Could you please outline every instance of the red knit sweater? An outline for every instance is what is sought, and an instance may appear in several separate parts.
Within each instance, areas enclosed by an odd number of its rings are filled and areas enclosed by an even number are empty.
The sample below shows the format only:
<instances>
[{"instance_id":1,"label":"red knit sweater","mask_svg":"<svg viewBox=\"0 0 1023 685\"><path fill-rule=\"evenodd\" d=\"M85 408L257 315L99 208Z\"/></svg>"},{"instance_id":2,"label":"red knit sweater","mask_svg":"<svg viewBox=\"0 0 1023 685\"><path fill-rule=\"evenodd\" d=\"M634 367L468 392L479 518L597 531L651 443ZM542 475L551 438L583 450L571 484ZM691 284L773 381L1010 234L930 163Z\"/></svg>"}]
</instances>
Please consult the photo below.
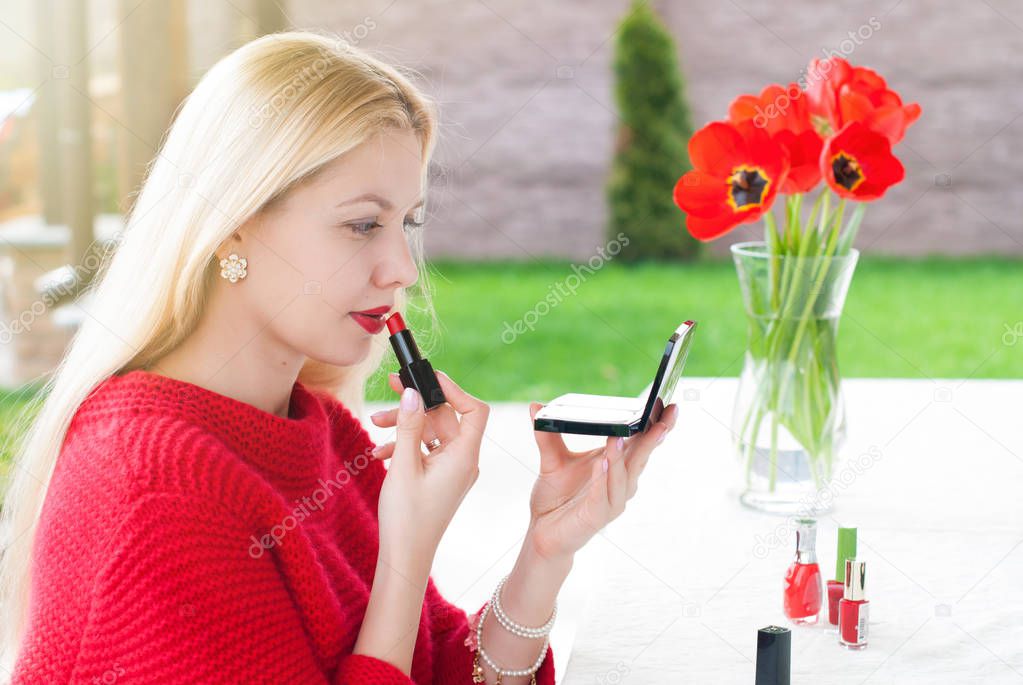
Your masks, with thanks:
<instances>
[{"instance_id":1,"label":"red knit sweater","mask_svg":"<svg viewBox=\"0 0 1023 685\"><path fill-rule=\"evenodd\" d=\"M386 467L367 456L374 445L357 419L330 394L295 383L287 419L186 382L138 369L103 381L74 415L44 503L34 548L29 626L15 669L13 683L160 683L230 683L404 685L471 683L472 654L464 643L469 630L468 615L442 597L429 578L409 678L387 661L352 653L369 599L378 550L377 504ZM554 684L553 654L549 647L537 683Z\"/></svg>"}]
</instances>

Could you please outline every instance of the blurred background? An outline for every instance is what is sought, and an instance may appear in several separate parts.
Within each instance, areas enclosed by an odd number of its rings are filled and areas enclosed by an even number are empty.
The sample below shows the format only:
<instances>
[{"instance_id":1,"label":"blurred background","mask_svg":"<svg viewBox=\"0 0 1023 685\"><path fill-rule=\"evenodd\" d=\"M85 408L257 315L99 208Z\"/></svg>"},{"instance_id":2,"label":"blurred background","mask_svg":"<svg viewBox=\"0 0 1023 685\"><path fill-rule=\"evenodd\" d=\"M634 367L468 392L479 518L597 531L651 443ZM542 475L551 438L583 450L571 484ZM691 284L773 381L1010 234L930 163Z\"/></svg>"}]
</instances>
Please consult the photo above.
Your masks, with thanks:
<instances>
[{"instance_id":1,"label":"blurred background","mask_svg":"<svg viewBox=\"0 0 1023 685\"><path fill-rule=\"evenodd\" d=\"M441 107L441 140L432 168L426 247L440 327L425 337L430 360L487 400L545 400L568 389L634 396L650 381L667 335L686 317L703 323L686 373L703 377L738 375L747 333L729 243L762 237L759 223L702 246L689 238L670 194L675 180L689 168L685 144L694 129L723 116L735 95L799 79L810 59L836 55L880 71L907 102L920 102L924 113L897 149L908 178L869 208L855 246L863 253L848 297L838 358L844 376L1019 378L1023 373L1023 195L1019 188L1023 61L1023 5L1009 1L896 0L855 2L670 0L542 3L480 0L0 0L0 374L4 412L20 404L54 366L88 308L86 288L91 270L115 238L177 105L214 61L255 36L296 27L332 33L410 69ZM369 390L371 400L390 397L379 376ZM621 234L629 245L604 258Z\"/></svg>"}]
</instances>

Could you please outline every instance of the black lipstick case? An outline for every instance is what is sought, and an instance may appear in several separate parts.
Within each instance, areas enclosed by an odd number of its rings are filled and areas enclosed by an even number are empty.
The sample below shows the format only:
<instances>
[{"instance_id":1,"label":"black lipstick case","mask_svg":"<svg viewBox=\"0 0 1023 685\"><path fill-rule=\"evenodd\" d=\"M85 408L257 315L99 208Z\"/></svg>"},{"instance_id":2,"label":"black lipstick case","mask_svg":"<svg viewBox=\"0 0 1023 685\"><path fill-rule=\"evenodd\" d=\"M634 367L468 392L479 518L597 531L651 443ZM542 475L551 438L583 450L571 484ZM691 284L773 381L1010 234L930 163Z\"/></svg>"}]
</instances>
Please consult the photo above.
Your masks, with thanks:
<instances>
[{"instance_id":1,"label":"black lipstick case","mask_svg":"<svg viewBox=\"0 0 1023 685\"><path fill-rule=\"evenodd\" d=\"M787 628L772 625L759 630L757 638L757 653L755 679L755 685L790 685L791 659L791 631Z\"/></svg>"},{"instance_id":2,"label":"black lipstick case","mask_svg":"<svg viewBox=\"0 0 1023 685\"><path fill-rule=\"evenodd\" d=\"M400 364L399 375L404 387L411 387L416 389L423 399L425 411L445 403L446 399L438 382L432 366L428 360L423 359L410 331L406 328L398 331L389 337L392 347Z\"/></svg>"}]
</instances>

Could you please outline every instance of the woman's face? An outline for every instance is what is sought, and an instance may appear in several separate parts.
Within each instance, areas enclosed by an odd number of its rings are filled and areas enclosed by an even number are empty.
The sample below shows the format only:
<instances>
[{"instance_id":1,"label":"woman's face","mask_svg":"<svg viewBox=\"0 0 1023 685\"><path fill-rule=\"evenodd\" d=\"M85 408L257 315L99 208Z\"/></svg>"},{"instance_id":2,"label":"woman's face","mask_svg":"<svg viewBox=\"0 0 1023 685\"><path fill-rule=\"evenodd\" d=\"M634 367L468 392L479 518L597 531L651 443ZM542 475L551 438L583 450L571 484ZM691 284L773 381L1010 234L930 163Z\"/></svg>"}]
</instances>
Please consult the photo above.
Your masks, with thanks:
<instances>
[{"instance_id":1,"label":"woman's face","mask_svg":"<svg viewBox=\"0 0 1023 685\"><path fill-rule=\"evenodd\" d=\"M282 200L247 223L241 241L232 237L217 254L222 257L233 251L247 259L247 277L236 284L221 280L223 287L240 287L237 293L257 315L257 327L294 352L319 361L340 366L356 364L366 356L376 334L363 327L374 323L352 313L384 307L394 312L397 291L415 283L419 275L408 240L421 218L422 145L414 132L395 130L371 138L327 166L315 178L294 188Z\"/></svg>"}]
</instances>

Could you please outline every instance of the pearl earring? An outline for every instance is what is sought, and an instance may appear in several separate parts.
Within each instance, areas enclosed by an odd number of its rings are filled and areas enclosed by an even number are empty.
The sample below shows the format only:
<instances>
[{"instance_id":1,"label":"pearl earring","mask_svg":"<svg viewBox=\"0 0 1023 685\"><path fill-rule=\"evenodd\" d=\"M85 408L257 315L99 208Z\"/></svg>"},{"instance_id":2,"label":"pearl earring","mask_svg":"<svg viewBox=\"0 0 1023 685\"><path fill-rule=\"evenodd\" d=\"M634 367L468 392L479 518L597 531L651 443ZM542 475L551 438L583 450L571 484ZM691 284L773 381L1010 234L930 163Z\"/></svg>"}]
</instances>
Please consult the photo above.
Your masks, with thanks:
<instances>
[{"instance_id":1,"label":"pearl earring","mask_svg":"<svg viewBox=\"0 0 1023 685\"><path fill-rule=\"evenodd\" d=\"M239 258L237 254L233 253L226 258L220 260L221 271L220 273L221 277L234 283L243 278L247 275L247 260L244 258Z\"/></svg>"}]
</instances>

